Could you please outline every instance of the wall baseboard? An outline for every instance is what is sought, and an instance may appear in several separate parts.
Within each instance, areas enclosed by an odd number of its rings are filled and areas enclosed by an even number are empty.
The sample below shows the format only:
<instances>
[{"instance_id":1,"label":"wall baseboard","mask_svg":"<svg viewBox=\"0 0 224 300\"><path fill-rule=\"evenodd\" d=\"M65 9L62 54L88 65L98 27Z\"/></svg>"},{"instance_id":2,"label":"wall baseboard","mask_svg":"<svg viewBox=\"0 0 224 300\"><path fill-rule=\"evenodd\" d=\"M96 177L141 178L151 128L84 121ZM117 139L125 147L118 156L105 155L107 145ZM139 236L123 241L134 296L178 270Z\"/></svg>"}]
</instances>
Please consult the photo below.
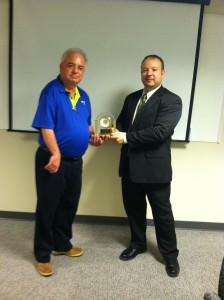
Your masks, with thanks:
<instances>
[{"instance_id":1,"label":"wall baseboard","mask_svg":"<svg viewBox=\"0 0 224 300\"><path fill-rule=\"evenodd\" d=\"M128 221L126 217L121 217L101 216L81 215L77 215L75 219L75 223L87 223L103 225L123 225L127 226L128 225ZM205 222L185 221L175 221L175 224L176 228L186 229L209 230L224 230L224 223ZM35 213L21 212L4 211L0 211L0 218L2 219L6 219L29 220L34 220L35 218ZM147 226L154 226L154 223L152 219L147 219Z\"/></svg>"}]
</instances>

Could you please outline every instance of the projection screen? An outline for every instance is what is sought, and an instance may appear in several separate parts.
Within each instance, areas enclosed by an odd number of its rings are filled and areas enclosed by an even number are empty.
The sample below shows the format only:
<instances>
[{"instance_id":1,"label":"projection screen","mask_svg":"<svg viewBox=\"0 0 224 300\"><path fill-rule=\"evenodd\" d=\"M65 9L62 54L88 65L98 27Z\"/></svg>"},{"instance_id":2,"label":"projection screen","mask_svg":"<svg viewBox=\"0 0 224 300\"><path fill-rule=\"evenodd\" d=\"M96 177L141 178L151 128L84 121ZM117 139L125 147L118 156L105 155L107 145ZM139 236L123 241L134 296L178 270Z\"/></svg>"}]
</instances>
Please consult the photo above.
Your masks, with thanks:
<instances>
[{"instance_id":1,"label":"projection screen","mask_svg":"<svg viewBox=\"0 0 224 300\"><path fill-rule=\"evenodd\" d=\"M166 74L163 85L181 97L183 102L183 112L181 120L176 128L173 139L182 141L186 140L186 136L194 70L200 12L201 6L197 4L173 3L167 2L132 0L15 0L11 4L11 70L10 93L10 131L34 131L31 125L37 106L40 93L44 86L58 75L61 55L65 50L71 47L78 47L84 49L88 57L88 63L83 81L79 85L89 94L92 105L92 121L101 113L108 112L117 117L127 94L142 88L140 76L140 65L143 58L149 54L156 54L164 58Z\"/></svg>"}]
</instances>

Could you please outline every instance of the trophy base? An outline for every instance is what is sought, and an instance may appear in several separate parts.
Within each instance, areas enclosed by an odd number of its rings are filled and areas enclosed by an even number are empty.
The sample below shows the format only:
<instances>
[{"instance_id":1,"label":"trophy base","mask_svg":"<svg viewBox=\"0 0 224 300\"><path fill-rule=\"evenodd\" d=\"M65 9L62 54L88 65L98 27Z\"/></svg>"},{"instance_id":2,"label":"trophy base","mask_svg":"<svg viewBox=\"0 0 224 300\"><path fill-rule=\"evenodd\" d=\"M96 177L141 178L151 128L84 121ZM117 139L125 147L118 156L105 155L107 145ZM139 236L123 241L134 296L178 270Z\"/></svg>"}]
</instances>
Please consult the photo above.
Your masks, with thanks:
<instances>
[{"instance_id":1,"label":"trophy base","mask_svg":"<svg viewBox=\"0 0 224 300\"><path fill-rule=\"evenodd\" d=\"M111 129L110 128L108 129L101 129L100 131L100 135L104 135L109 134L111 133Z\"/></svg>"}]
</instances>

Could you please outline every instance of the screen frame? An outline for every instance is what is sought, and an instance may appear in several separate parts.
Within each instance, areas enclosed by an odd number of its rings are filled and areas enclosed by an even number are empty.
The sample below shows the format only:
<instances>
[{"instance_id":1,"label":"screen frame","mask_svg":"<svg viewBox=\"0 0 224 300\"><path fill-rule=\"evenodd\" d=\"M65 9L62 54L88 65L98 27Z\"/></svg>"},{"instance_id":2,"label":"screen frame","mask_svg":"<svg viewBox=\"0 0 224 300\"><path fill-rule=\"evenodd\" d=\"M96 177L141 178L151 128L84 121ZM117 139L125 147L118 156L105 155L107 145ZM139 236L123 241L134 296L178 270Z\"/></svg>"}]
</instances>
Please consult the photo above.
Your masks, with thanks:
<instances>
[{"instance_id":1,"label":"screen frame","mask_svg":"<svg viewBox=\"0 0 224 300\"><path fill-rule=\"evenodd\" d=\"M145 1L168 2L183 3L192 4L196 4L200 5L200 14L199 18L197 38L195 55L193 75L191 88L191 92L189 104L187 123L186 130L185 138L180 140L176 139L173 139L174 142L185 142L190 143L190 134L191 122L193 110L194 98L196 82L198 68L198 64L200 51L201 38L203 22L204 10L204 6L210 4L210 0L193 0L187 1L181 0L177 1L161 0L147 0ZM14 0L10 0L9 13L9 127L8 131L13 132L37 133L39 132L35 130L27 130L17 129L13 128L13 97L12 93L13 89L13 24L14 26L13 20L14 6Z\"/></svg>"}]
</instances>

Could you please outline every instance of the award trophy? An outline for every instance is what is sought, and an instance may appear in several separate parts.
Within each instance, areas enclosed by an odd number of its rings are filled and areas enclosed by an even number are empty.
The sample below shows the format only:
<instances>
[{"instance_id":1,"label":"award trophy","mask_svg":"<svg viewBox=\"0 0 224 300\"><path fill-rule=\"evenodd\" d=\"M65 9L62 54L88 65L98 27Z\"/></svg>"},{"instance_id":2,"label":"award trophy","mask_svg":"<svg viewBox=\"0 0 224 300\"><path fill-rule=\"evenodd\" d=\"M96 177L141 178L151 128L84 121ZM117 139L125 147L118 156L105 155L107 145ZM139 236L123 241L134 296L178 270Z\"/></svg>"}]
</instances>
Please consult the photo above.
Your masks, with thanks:
<instances>
[{"instance_id":1,"label":"award trophy","mask_svg":"<svg viewBox=\"0 0 224 300\"><path fill-rule=\"evenodd\" d=\"M111 114L105 113L101 113L97 118L95 121L95 134L103 135L107 135L111 133L116 131L116 121L113 115Z\"/></svg>"}]
</instances>

